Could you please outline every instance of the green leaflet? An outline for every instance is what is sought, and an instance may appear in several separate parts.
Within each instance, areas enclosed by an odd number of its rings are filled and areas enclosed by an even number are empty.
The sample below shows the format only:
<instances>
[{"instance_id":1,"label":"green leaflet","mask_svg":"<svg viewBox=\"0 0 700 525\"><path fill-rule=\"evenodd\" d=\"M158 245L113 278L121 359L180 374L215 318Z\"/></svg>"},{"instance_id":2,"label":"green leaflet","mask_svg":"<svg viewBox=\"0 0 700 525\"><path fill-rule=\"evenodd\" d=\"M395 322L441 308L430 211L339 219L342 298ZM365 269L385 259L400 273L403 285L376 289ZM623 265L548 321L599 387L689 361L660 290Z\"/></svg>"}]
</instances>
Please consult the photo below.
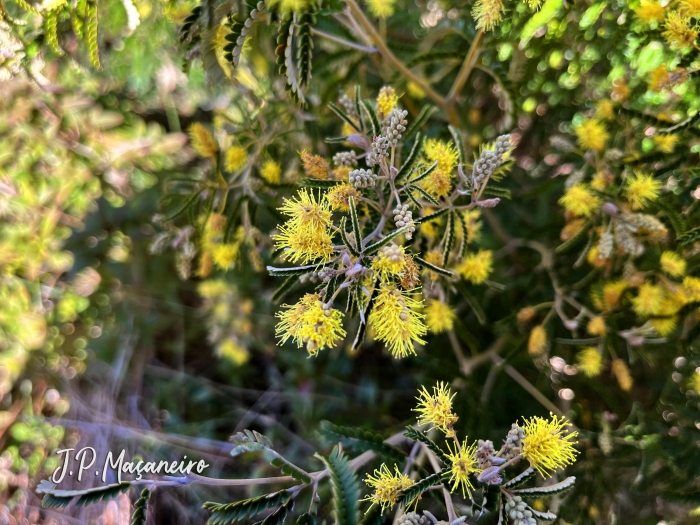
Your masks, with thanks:
<instances>
[{"instance_id":1,"label":"green leaflet","mask_svg":"<svg viewBox=\"0 0 700 525\"><path fill-rule=\"evenodd\" d=\"M333 516L337 525L355 525L358 520L358 502L360 498L360 489L356 474L350 466L349 462L343 453L336 445L327 459L317 454L315 456L323 461L330 472L330 476L333 496Z\"/></svg>"},{"instance_id":2,"label":"green leaflet","mask_svg":"<svg viewBox=\"0 0 700 525\"><path fill-rule=\"evenodd\" d=\"M267 449L272 449L272 443L267 437L255 431L246 430L231 436L230 441L236 446L231 450L230 455L234 457L244 452L252 452Z\"/></svg>"},{"instance_id":3,"label":"green leaflet","mask_svg":"<svg viewBox=\"0 0 700 525\"><path fill-rule=\"evenodd\" d=\"M320 427L319 433L326 439L331 442L341 442L344 446L360 452L364 452L370 450L377 452L380 456L390 458L396 461L401 461L406 457L406 453L400 449L384 442L384 438L379 434L363 429L336 425L328 421L322 421Z\"/></svg>"},{"instance_id":4,"label":"green leaflet","mask_svg":"<svg viewBox=\"0 0 700 525\"><path fill-rule=\"evenodd\" d=\"M415 441L423 442L444 464L448 465L451 463L442 449L426 435L421 431L411 426L407 426L405 436Z\"/></svg>"},{"instance_id":5,"label":"green leaflet","mask_svg":"<svg viewBox=\"0 0 700 525\"><path fill-rule=\"evenodd\" d=\"M223 504L212 502L205 502L202 506L202 508L211 512L211 516L207 522L208 525L228 525L237 521L242 520L260 513L267 509L283 505L289 501L291 497L291 493L285 489L281 491L272 493L236 502Z\"/></svg>"},{"instance_id":6,"label":"green leaflet","mask_svg":"<svg viewBox=\"0 0 700 525\"><path fill-rule=\"evenodd\" d=\"M86 506L97 502L109 500L129 490L130 486L130 482L126 481L114 484L82 490L64 490L56 489L56 484L48 480L42 480L39 484L36 490L38 494L44 494L42 501L42 506L46 508L65 508L76 498L76 506Z\"/></svg>"},{"instance_id":7,"label":"green leaflet","mask_svg":"<svg viewBox=\"0 0 700 525\"><path fill-rule=\"evenodd\" d=\"M403 491L402 490L402 495L399 501L407 506L423 493L427 489L442 482L442 478L450 472L450 468L446 467L440 471L425 478L415 483Z\"/></svg>"},{"instance_id":8,"label":"green leaflet","mask_svg":"<svg viewBox=\"0 0 700 525\"><path fill-rule=\"evenodd\" d=\"M145 488L141 493L140 497L134 505L135 510L132 515L131 525L146 525L147 516L148 508L148 504L151 494L151 490Z\"/></svg>"}]
</instances>

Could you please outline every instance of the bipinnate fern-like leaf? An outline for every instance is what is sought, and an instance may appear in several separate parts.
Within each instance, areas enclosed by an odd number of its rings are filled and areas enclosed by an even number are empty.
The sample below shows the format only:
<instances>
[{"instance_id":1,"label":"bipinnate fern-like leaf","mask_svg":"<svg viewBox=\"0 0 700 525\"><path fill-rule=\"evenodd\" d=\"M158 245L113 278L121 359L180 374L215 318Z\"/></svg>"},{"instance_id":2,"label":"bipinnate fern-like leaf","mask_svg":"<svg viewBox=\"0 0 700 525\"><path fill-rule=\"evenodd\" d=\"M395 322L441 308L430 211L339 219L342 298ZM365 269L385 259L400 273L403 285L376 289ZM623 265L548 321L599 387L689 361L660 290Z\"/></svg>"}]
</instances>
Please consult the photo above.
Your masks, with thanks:
<instances>
[{"instance_id":1,"label":"bipinnate fern-like leaf","mask_svg":"<svg viewBox=\"0 0 700 525\"><path fill-rule=\"evenodd\" d=\"M355 471L351 467L349 462L338 446L335 446L327 459L317 454L316 456L323 461L330 473L333 497L333 517L337 525L355 525L358 520L358 503L360 496L360 488Z\"/></svg>"},{"instance_id":2,"label":"bipinnate fern-like leaf","mask_svg":"<svg viewBox=\"0 0 700 525\"><path fill-rule=\"evenodd\" d=\"M56 484L48 480L42 480L37 487L36 492L40 494L44 494L42 501L42 506L46 508L65 508L74 500L77 507L84 506L111 499L122 493L128 491L131 483L127 481L88 489L78 490L62 490L56 488Z\"/></svg>"},{"instance_id":3,"label":"bipinnate fern-like leaf","mask_svg":"<svg viewBox=\"0 0 700 525\"><path fill-rule=\"evenodd\" d=\"M144 489L141 493L139 498L134 505L135 510L132 515L131 525L146 525L147 516L148 512L148 504L151 494L151 489Z\"/></svg>"},{"instance_id":4,"label":"bipinnate fern-like leaf","mask_svg":"<svg viewBox=\"0 0 700 525\"><path fill-rule=\"evenodd\" d=\"M428 449L432 451L436 456L440 460L445 464L450 464L449 460L442 449L423 432L411 426L407 426L406 431L404 435L410 439L421 442L426 445Z\"/></svg>"},{"instance_id":5,"label":"bipinnate fern-like leaf","mask_svg":"<svg viewBox=\"0 0 700 525\"><path fill-rule=\"evenodd\" d=\"M287 490L284 490L252 498L230 503L225 503L205 502L202 506L202 508L211 512L211 516L207 522L210 525L227 525L251 517L271 508L283 506L290 500L292 493Z\"/></svg>"},{"instance_id":6,"label":"bipinnate fern-like leaf","mask_svg":"<svg viewBox=\"0 0 700 525\"><path fill-rule=\"evenodd\" d=\"M384 442L384 438L379 434L360 428L342 426L336 425L328 421L321 421L319 433L327 440L333 442L341 442L343 446L361 452L372 450L382 457L390 458L397 461L401 461L406 457L406 453L400 449Z\"/></svg>"},{"instance_id":7,"label":"bipinnate fern-like leaf","mask_svg":"<svg viewBox=\"0 0 700 525\"><path fill-rule=\"evenodd\" d=\"M235 446L230 453L232 456L236 456L244 452L253 452L268 449L272 449L272 443L267 437L255 431L251 431L246 429L231 436L230 440Z\"/></svg>"}]
</instances>

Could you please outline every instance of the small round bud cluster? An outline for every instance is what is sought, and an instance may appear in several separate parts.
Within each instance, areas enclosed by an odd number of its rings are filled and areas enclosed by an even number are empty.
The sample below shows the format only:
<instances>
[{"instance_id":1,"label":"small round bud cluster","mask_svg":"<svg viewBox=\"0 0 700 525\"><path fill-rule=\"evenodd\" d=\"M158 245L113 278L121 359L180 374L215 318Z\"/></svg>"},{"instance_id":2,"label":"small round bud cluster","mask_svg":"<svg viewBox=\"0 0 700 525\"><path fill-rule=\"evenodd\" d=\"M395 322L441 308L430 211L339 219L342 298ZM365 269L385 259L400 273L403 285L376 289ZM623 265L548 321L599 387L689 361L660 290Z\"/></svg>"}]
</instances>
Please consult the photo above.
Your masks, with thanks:
<instances>
[{"instance_id":1,"label":"small round bud cluster","mask_svg":"<svg viewBox=\"0 0 700 525\"><path fill-rule=\"evenodd\" d=\"M493 150L489 149L484 149L477 160L474 164L472 176L474 180L474 184L477 185L483 180L491 176L495 171L503 162L503 155L510 150L511 144L510 139L510 135L502 135L497 138L495 146Z\"/></svg>"},{"instance_id":2,"label":"small round bud cluster","mask_svg":"<svg viewBox=\"0 0 700 525\"><path fill-rule=\"evenodd\" d=\"M402 139L402 134L406 129L407 122L406 117L408 113L406 110L401 110L394 108L389 114L383 123L382 135L388 139L390 145L394 147L398 145L398 141Z\"/></svg>"},{"instance_id":3,"label":"small round bud cluster","mask_svg":"<svg viewBox=\"0 0 700 525\"><path fill-rule=\"evenodd\" d=\"M413 223L412 212L408 208L408 204L404 204L398 206L393 210L394 220L397 227L400 228L407 226L406 235L405 233L406 239L410 240L414 231L416 230L414 222Z\"/></svg>"},{"instance_id":4,"label":"small round bud cluster","mask_svg":"<svg viewBox=\"0 0 700 525\"><path fill-rule=\"evenodd\" d=\"M432 525L432 522L425 516L421 516L415 512L410 512L403 515L396 520L396 525Z\"/></svg>"},{"instance_id":5,"label":"small round bud cluster","mask_svg":"<svg viewBox=\"0 0 700 525\"><path fill-rule=\"evenodd\" d=\"M516 496L508 500L505 506L507 516L514 520L512 525L537 525L537 521L533 516L532 512L519 496Z\"/></svg>"},{"instance_id":6,"label":"small round bud cluster","mask_svg":"<svg viewBox=\"0 0 700 525\"><path fill-rule=\"evenodd\" d=\"M514 423L508 433L502 449L506 460L512 459L519 454L522 448L522 441L525 436L524 429Z\"/></svg>"},{"instance_id":7,"label":"small round bud cluster","mask_svg":"<svg viewBox=\"0 0 700 525\"><path fill-rule=\"evenodd\" d=\"M374 137L371 147L372 151L368 154L367 159L367 164L369 165L380 164L383 157L384 158L389 158L389 151L390 143L386 136L381 135Z\"/></svg>"},{"instance_id":8,"label":"small round bud cluster","mask_svg":"<svg viewBox=\"0 0 700 525\"><path fill-rule=\"evenodd\" d=\"M324 313L327 317L330 317L332 313L332 305L329 301L329 303L323 303L322 302L321 307Z\"/></svg>"},{"instance_id":9,"label":"small round bud cluster","mask_svg":"<svg viewBox=\"0 0 700 525\"><path fill-rule=\"evenodd\" d=\"M395 296L398 302L403 305L400 313L399 318L404 322L408 321L411 312L409 308L406 304L401 294L401 290L395 289L391 293Z\"/></svg>"},{"instance_id":10,"label":"small round bud cluster","mask_svg":"<svg viewBox=\"0 0 700 525\"><path fill-rule=\"evenodd\" d=\"M598 245L598 257L605 260L609 259L612 253L614 244L613 239L613 234L607 231L601 235Z\"/></svg>"},{"instance_id":11,"label":"small round bud cluster","mask_svg":"<svg viewBox=\"0 0 700 525\"><path fill-rule=\"evenodd\" d=\"M317 272L312 272L304 274L299 277L299 281L302 283L310 282L312 283L316 283L320 281L324 282L328 282L337 274L337 270L330 268L324 268Z\"/></svg>"},{"instance_id":12,"label":"small round bud cluster","mask_svg":"<svg viewBox=\"0 0 700 525\"><path fill-rule=\"evenodd\" d=\"M493 442L489 440L478 440L478 447L475 455L477 460L478 468L483 470L493 465L491 460L495 453Z\"/></svg>"},{"instance_id":13,"label":"small round bud cluster","mask_svg":"<svg viewBox=\"0 0 700 525\"><path fill-rule=\"evenodd\" d=\"M336 153L333 157L333 161L334 165L339 166L346 166L348 167L357 165L357 161L355 153L352 151L343 151Z\"/></svg>"},{"instance_id":14,"label":"small round bud cluster","mask_svg":"<svg viewBox=\"0 0 700 525\"><path fill-rule=\"evenodd\" d=\"M630 226L622 223L616 223L614 232L615 240L620 248L627 254L638 255L644 250L643 245L640 244L631 232Z\"/></svg>"},{"instance_id":15,"label":"small round bud cluster","mask_svg":"<svg viewBox=\"0 0 700 525\"><path fill-rule=\"evenodd\" d=\"M345 111L348 115L354 117L358 117L356 112L355 107L353 100L346 94L344 93L339 96L339 102L343 107Z\"/></svg>"},{"instance_id":16,"label":"small round bud cluster","mask_svg":"<svg viewBox=\"0 0 700 525\"><path fill-rule=\"evenodd\" d=\"M393 262L400 262L404 257L400 247L393 243L392 243L380 249L379 253L387 259Z\"/></svg>"},{"instance_id":17,"label":"small round bud cluster","mask_svg":"<svg viewBox=\"0 0 700 525\"><path fill-rule=\"evenodd\" d=\"M349 173L349 183L356 188L360 188L373 187L376 181L376 176L371 170L359 168L354 170Z\"/></svg>"}]
</instances>

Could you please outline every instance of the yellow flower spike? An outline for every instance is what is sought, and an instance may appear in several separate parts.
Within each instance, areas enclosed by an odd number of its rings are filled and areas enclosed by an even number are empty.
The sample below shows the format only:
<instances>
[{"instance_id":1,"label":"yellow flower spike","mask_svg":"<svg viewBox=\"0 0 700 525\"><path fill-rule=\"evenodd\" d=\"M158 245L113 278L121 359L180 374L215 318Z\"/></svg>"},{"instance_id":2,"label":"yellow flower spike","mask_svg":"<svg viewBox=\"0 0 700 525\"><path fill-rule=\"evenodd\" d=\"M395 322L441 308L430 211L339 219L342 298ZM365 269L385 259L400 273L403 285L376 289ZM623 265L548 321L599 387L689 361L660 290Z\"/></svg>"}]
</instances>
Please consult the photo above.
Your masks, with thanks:
<instances>
[{"instance_id":1,"label":"yellow flower spike","mask_svg":"<svg viewBox=\"0 0 700 525\"><path fill-rule=\"evenodd\" d=\"M190 137L191 145L197 154L203 157L210 158L214 158L218 150L218 145L210 131L202 124L198 122L194 122L188 129L188 133Z\"/></svg>"},{"instance_id":2,"label":"yellow flower spike","mask_svg":"<svg viewBox=\"0 0 700 525\"><path fill-rule=\"evenodd\" d=\"M260 175L262 179L266 182L271 185L276 185L280 184L282 171L281 165L277 162L272 160L266 160L260 169Z\"/></svg>"},{"instance_id":3,"label":"yellow flower spike","mask_svg":"<svg viewBox=\"0 0 700 525\"><path fill-rule=\"evenodd\" d=\"M418 402L417 407L413 410L419 413L418 420L418 425L430 425L448 435L454 435L453 425L458 421L458 417L452 410L452 401L456 394L452 392L445 382L439 382L433 388L433 392L431 395L423 385L419 391Z\"/></svg>"},{"instance_id":4,"label":"yellow flower spike","mask_svg":"<svg viewBox=\"0 0 700 525\"><path fill-rule=\"evenodd\" d=\"M558 469L574 463L579 452L574 449L578 432L570 432L564 435L564 429L572 425L567 419L550 413L550 420L535 416L524 421L523 427L525 436L522 441L522 454L539 473L545 478L550 477L552 473Z\"/></svg>"},{"instance_id":5,"label":"yellow flower spike","mask_svg":"<svg viewBox=\"0 0 700 525\"><path fill-rule=\"evenodd\" d=\"M661 313L665 296L665 290L660 286L649 283L644 283L639 288L637 296L632 299L632 304L634 312L641 317L645 317L657 315Z\"/></svg>"},{"instance_id":6,"label":"yellow flower spike","mask_svg":"<svg viewBox=\"0 0 700 525\"><path fill-rule=\"evenodd\" d=\"M447 304L441 301L434 299L429 299L425 310L426 318L426 323L430 331L434 333L441 333L453 329L456 316L455 311Z\"/></svg>"},{"instance_id":7,"label":"yellow flower spike","mask_svg":"<svg viewBox=\"0 0 700 525\"><path fill-rule=\"evenodd\" d=\"M281 233L272 236L277 249L284 248L284 258L294 263L301 262L305 264L318 259L325 260L329 259L333 251L331 228L331 211L327 200L316 201L314 194L306 190L301 189L296 199L284 199L279 211L291 218L279 227Z\"/></svg>"},{"instance_id":8,"label":"yellow flower spike","mask_svg":"<svg viewBox=\"0 0 700 525\"><path fill-rule=\"evenodd\" d=\"M546 331L543 325L536 325L531 332L528 341L528 353L532 356L538 356L547 350L548 342Z\"/></svg>"},{"instance_id":9,"label":"yellow flower spike","mask_svg":"<svg viewBox=\"0 0 700 525\"><path fill-rule=\"evenodd\" d=\"M288 339L292 338L299 348L305 345L310 357L316 357L321 350L327 347L333 347L347 335L342 326L343 314L338 310L332 308L321 301L319 294L306 294L296 305L283 305L284 310L275 314L280 320L276 327L276 333L280 340L279 345L284 344Z\"/></svg>"},{"instance_id":10,"label":"yellow flower spike","mask_svg":"<svg viewBox=\"0 0 700 525\"><path fill-rule=\"evenodd\" d=\"M693 46L698 36L698 31L690 26L690 21L689 17L685 16L679 11L672 11L666 17L664 25L664 31L662 35L673 49L683 49Z\"/></svg>"},{"instance_id":11,"label":"yellow flower spike","mask_svg":"<svg viewBox=\"0 0 700 525\"><path fill-rule=\"evenodd\" d=\"M368 474L364 481L370 488L375 489L373 493L367 496L364 500L380 506L382 514L388 509L390 509L397 503L402 491L415 483L407 476L401 473L395 464L393 474L385 464L382 464L380 468L375 470L373 475Z\"/></svg>"},{"instance_id":12,"label":"yellow flower spike","mask_svg":"<svg viewBox=\"0 0 700 525\"><path fill-rule=\"evenodd\" d=\"M682 288L682 293L685 298L688 302L700 302L700 279L698 278L688 276L684 278Z\"/></svg>"},{"instance_id":13,"label":"yellow flower spike","mask_svg":"<svg viewBox=\"0 0 700 525\"><path fill-rule=\"evenodd\" d=\"M603 366L603 361L602 356L596 347L586 347L577 353L577 360L579 369L588 377L595 377L601 373Z\"/></svg>"},{"instance_id":14,"label":"yellow flower spike","mask_svg":"<svg viewBox=\"0 0 700 525\"><path fill-rule=\"evenodd\" d=\"M685 16L695 18L700 18L700 0L681 0L680 5L680 12Z\"/></svg>"},{"instance_id":15,"label":"yellow flower spike","mask_svg":"<svg viewBox=\"0 0 700 525\"><path fill-rule=\"evenodd\" d=\"M443 141L436 139L427 139L424 144L423 151L426 158L426 163L428 167L437 161L437 169L451 175L458 163L459 155L454 145L450 142Z\"/></svg>"},{"instance_id":16,"label":"yellow flower spike","mask_svg":"<svg viewBox=\"0 0 700 525\"><path fill-rule=\"evenodd\" d=\"M448 196L452 188L452 176L447 172L436 168L424 179L418 183L424 190L437 199Z\"/></svg>"},{"instance_id":17,"label":"yellow flower spike","mask_svg":"<svg viewBox=\"0 0 700 525\"><path fill-rule=\"evenodd\" d=\"M588 185L582 183L578 183L569 188L564 195L560 198L558 202L563 205L566 210L574 215L588 217L600 206L601 200L589 189Z\"/></svg>"},{"instance_id":18,"label":"yellow flower spike","mask_svg":"<svg viewBox=\"0 0 700 525\"><path fill-rule=\"evenodd\" d=\"M602 303L605 310L608 311L612 310L618 306L621 297L628 286L626 282L622 281L612 281L614 282L609 282L603 285L603 290Z\"/></svg>"},{"instance_id":19,"label":"yellow flower spike","mask_svg":"<svg viewBox=\"0 0 700 525\"><path fill-rule=\"evenodd\" d=\"M475 284L483 283L489 276L493 269L493 253L489 250L479 250L477 254L472 253L467 255L461 263L456 268L457 272L461 274L466 279Z\"/></svg>"},{"instance_id":20,"label":"yellow flower spike","mask_svg":"<svg viewBox=\"0 0 700 525\"><path fill-rule=\"evenodd\" d=\"M406 266L405 253L405 249L392 243L381 248L371 264L371 268L379 274L382 281L386 282L391 276L399 276L403 271Z\"/></svg>"},{"instance_id":21,"label":"yellow flower spike","mask_svg":"<svg viewBox=\"0 0 700 525\"><path fill-rule=\"evenodd\" d=\"M671 134L667 134L663 135L656 135L653 137L653 141L660 152L665 153L672 153L679 139L677 135Z\"/></svg>"},{"instance_id":22,"label":"yellow flower spike","mask_svg":"<svg viewBox=\"0 0 700 525\"><path fill-rule=\"evenodd\" d=\"M388 18L394 14L396 0L367 0L367 4L372 15L378 18Z\"/></svg>"},{"instance_id":23,"label":"yellow flower spike","mask_svg":"<svg viewBox=\"0 0 700 525\"><path fill-rule=\"evenodd\" d=\"M503 14L505 11L505 7L502 0L477 0L472 11L472 16L477 23L477 28L486 31L491 31L501 23Z\"/></svg>"},{"instance_id":24,"label":"yellow flower spike","mask_svg":"<svg viewBox=\"0 0 700 525\"><path fill-rule=\"evenodd\" d=\"M310 154L304 150L299 153L301 159L305 174L309 177L324 180L330 179L331 167L329 162L318 155Z\"/></svg>"},{"instance_id":25,"label":"yellow flower spike","mask_svg":"<svg viewBox=\"0 0 700 525\"><path fill-rule=\"evenodd\" d=\"M664 18L664 7L654 0L643 0L638 7L634 9L635 15L638 20L643 23L648 24L652 22L661 22Z\"/></svg>"},{"instance_id":26,"label":"yellow flower spike","mask_svg":"<svg viewBox=\"0 0 700 525\"><path fill-rule=\"evenodd\" d=\"M615 115L614 104L611 100L607 99L599 100L596 106L596 117L603 120L610 120L614 119Z\"/></svg>"},{"instance_id":27,"label":"yellow flower spike","mask_svg":"<svg viewBox=\"0 0 700 525\"><path fill-rule=\"evenodd\" d=\"M658 198L660 189L662 185L660 181L654 180L653 175L643 174L636 174L628 178L624 189L624 193L629 202L633 204L633 208L637 209L645 207L649 202L653 202Z\"/></svg>"},{"instance_id":28,"label":"yellow flower spike","mask_svg":"<svg viewBox=\"0 0 700 525\"><path fill-rule=\"evenodd\" d=\"M579 145L585 150L590 150L598 152L602 151L605 147L606 143L609 138L609 135L604 124L596 119L585 119L581 124L574 129L578 139Z\"/></svg>"},{"instance_id":29,"label":"yellow flower spike","mask_svg":"<svg viewBox=\"0 0 700 525\"><path fill-rule=\"evenodd\" d=\"M670 251L666 251L661 254L660 262L661 268L664 272L672 277L680 277L684 275L686 270L686 261L681 256L674 252Z\"/></svg>"},{"instance_id":30,"label":"yellow flower spike","mask_svg":"<svg viewBox=\"0 0 700 525\"><path fill-rule=\"evenodd\" d=\"M690 378L688 382L688 387L694 391L698 394L700 394L700 372L696 370Z\"/></svg>"},{"instance_id":31,"label":"yellow flower spike","mask_svg":"<svg viewBox=\"0 0 700 525\"><path fill-rule=\"evenodd\" d=\"M380 89L377 99L377 108L382 115L387 115L395 108L399 98L395 91L393 87L385 86ZM370 6L371 9L371 3Z\"/></svg>"},{"instance_id":32,"label":"yellow flower spike","mask_svg":"<svg viewBox=\"0 0 700 525\"><path fill-rule=\"evenodd\" d=\"M628 367L626 363L621 359L614 359L611 365L611 369L613 374L616 378L621 389L626 392L631 390L633 385L633 381Z\"/></svg>"},{"instance_id":33,"label":"yellow flower spike","mask_svg":"<svg viewBox=\"0 0 700 525\"><path fill-rule=\"evenodd\" d=\"M426 96L424 91L419 85L412 81L407 83L407 90L410 96L417 99L422 99Z\"/></svg>"},{"instance_id":34,"label":"yellow flower spike","mask_svg":"<svg viewBox=\"0 0 700 525\"><path fill-rule=\"evenodd\" d=\"M354 187L346 183L342 183L335 186L326 193L325 196L332 210L349 211L349 201L350 197L354 197L356 203L361 195L361 192Z\"/></svg>"},{"instance_id":35,"label":"yellow flower spike","mask_svg":"<svg viewBox=\"0 0 700 525\"><path fill-rule=\"evenodd\" d=\"M381 284L373 308L368 320L370 326L375 332L377 340L385 343L394 358L402 358L411 354L416 355L413 343L426 344L421 338L428 332L423 320L425 315L417 312L423 308L423 302L414 299L407 293Z\"/></svg>"},{"instance_id":36,"label":"yellow flower spike","mask_svg":"<svg viewBox=\"0 0 700 525\"><path fill-rule=\"evenodd\" d=\"M447 445L449 451L446 455L450 462L450 478L449 482L452 483L451 492L461 488L462 496L471 498L471 492L474 488L470 477L483 471L477 467L476 452L476 444L468 445L466 437L461 446L457 444L452 448L449 441Z\"/></svg>"},{"instance_id":37,"label":"yellow flower spike","mask_svg":"<svg viewBox=\"0 0 700 525\"><path fill-rule=\"evenodd\" d=\"M606 331L606 327L604 318L600 316L596 316L591 318L587 326L587 332L591 335L597 336L601 336L605 335Z\"/></svg>"},{"instance_id":38,"label":"yellow flower spike","mask_svg":"<svg viewBox=\"0 0 700 525\"><path fill-rule=\"evenodd\" d=\"M241 366L249 360L250 356L249 351L241 346L235 341L231 339L226 339L218 346L217 352L219 356L228 360L237 366Z\"/></svg>"},{"instance_id":39,"label":"yellow flower spike","mask_svg":"<svg viewBox=\"0 0 700 525\"><path fill-rule=\"evenodd\" d=\"M240 243L229 243L227 244L220 244L213 247L212 252L213 261L217 267L223 270L229 270L234 264L240 252Z\"/></svg>"},{"instance_id":40,"label":"yellow flower spike","mask_svg":"<svg viewBox=\"0 0 700 525\"><path fill-rule=\"evenodd\" d=\"M226 151L224 168L229 172L237 172L245 166L248 159L247 152L245 148L238 146L232 146Z\"/></svg>"}]
</instances>

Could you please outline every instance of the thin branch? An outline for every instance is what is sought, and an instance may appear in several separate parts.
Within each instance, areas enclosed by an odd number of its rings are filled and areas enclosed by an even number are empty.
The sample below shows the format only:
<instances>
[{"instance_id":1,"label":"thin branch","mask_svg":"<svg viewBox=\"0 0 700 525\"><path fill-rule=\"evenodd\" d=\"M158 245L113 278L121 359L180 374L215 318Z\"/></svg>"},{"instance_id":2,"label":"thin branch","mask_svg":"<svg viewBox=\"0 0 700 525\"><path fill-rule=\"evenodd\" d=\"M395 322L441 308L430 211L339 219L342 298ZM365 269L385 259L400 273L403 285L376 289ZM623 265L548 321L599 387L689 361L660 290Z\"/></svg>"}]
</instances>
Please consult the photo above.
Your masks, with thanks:
<instances>
[{"instance_id":1,"label":"thin branch","mask_svg":"<svg viewBox=\"0 0 700 525\"><path fill-rule=\"evenodd\" d=\"M350 48L369 53L377 53L377 48L375 47L366 46L350 41L329 33L323 31L313 27L312 32L313 34L326 39L337 43Z\"/></svg>"},{"instance_id":2,"label":"thin branch","mask_svg":"<svg viewBox=\"0 0 700 525\"><path fill-rule=\"evenodd\" d=\"M448 103L454 104L457 96L464 86L473 68L478 56L480 43L484 35L482 28L476 34L474 39L471 44L467 54L450 91L447 98Z\"/></svg>"}]
</instances>

